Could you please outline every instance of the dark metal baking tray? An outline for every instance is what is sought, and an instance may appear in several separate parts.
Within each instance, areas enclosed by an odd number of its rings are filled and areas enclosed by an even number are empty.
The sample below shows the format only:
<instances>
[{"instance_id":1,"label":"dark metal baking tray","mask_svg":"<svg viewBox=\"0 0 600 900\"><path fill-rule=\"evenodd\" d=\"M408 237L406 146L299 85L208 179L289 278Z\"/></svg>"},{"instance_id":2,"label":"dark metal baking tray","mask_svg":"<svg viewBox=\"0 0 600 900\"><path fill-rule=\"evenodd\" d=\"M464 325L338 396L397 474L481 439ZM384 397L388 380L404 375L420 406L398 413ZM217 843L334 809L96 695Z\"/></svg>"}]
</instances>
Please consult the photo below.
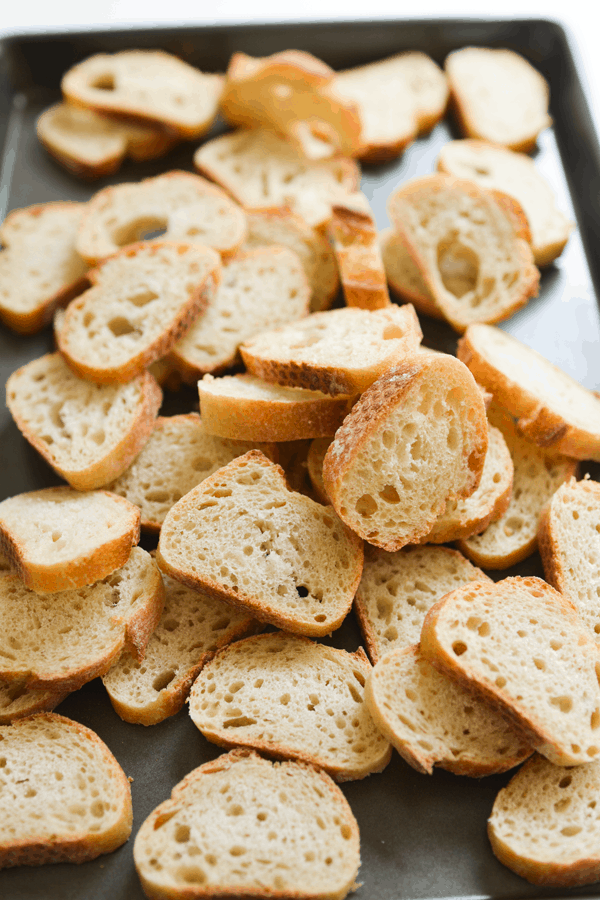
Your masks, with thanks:
<instances>
[{"instance_id":1,"label":"dark metal baking tray","mask_svg":"<svg viewBox=\"0 0 600 900\"><path fill-rule=\"evenodd\" d=\"M0 42L0 217L13 208L58 199L86 200L104 184L137 179L172 168L192 169L193 145L184 145L156 164L125 164L120 173L93 186L74 179L49 158L36 141L34 123L40 111L59 96L60 76L70 65L92 53L137 47L166 49L209 71L223 71L233 50L260 55L291 47L309 50L338 69L369 62L402 50L421 49L441 63L449 51L468 44L511 48L528 57L550 82L553 126L541 136L535 161L554 186L560 207L579 224L563 256L543 274L540 296L502 325L593 390L600 388L600 317L593 287L600 287L600 150L569 42L560 26L547 21L396 21L250 25L118 31L17 37ZM396 755L383 774L342 786L360 825L362 850L361 887L356 897L371 900L416 900L422 898L515 899L566 896L599 897L600 885L567 892L533 887L497 863L488 844L485 827L495 796L511 775L477 781L438 771L431 777L418 775ZM0 871L0 899L7 900L135 900L143 896L132 862L133 837L145 817L190 770L220 753L198 733L185 711L159 725L147 728L123 723L114 712L98 679L64 701L58 710L92 728L105 740L133 782L134 831L131 841L114 853L80 866L61 865ZM429 136L416 141L398 162L364 169L363 188L373 205L380 228L388 224L384 203L392 188L409 177L430 172L441 145L454 134L446 121ZM6 410L0 411L0 498L59 482L54 474L21 437ZM15 368L52 348L50 331L25 339L0 329L0 377L3 383ZM433 346L453 351L456 337L446 326L423 319L425 334ZM360 644L360 634L352 615L330 641L351 651ZM165 403L167 414L192 408L197 399L192 389ZM543 574L537 554L506 574ZM0 817L10 816L0 791Z\"/></svg>"}]
</instances>

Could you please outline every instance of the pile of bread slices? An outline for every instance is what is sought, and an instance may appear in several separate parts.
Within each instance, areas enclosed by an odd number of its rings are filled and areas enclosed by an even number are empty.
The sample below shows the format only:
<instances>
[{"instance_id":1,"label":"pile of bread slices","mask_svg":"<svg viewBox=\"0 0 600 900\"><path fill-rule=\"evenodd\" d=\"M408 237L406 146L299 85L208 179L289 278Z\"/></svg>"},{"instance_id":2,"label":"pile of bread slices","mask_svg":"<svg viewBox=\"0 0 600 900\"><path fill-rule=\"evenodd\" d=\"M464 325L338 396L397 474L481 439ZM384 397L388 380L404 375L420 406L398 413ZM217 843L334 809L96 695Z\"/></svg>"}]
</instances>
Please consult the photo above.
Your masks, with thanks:
<instances>
[{"instance_id":1,"label":"pile of bread slices","mask_svg":"<svg viewBox=\"0 0 600 900\"><path fill-rule=\"evenodd\" d=\"M600 399L495 326L538 292L539 270L561 253L571 228L525 151L549 122L547 85L526 61L509 51L468 48L449 55L445 73L423 54L411 53L338 74L305 52L287 51L261 60L235 53L226 76L207 76L166 54L135 51L85 60L64 76L65 103L44 113L37 128L48 150L78 174L94 177L115 169L125 156L148 158L207 131L218 109L237 130L205 142L194 155L199 174L172 172L99 190L88 203L52 203L10 213L0 231L0 320L30 335L53 319L57 350L14 371L7 383L7 405L22 434L69 485L14 496L1 502L0 763L20 816L0 827L0 866L89 859L123 844L131 830L130 786L109 750L88 729L50 712L68 693L101 675L113 706L124 720L151 725L175 714L188 699L191 718L206 737L231 752L189 774L139 829L133 854L148 897L223 895L343 898L354 885L360 863L358 826L336 782L362 778L387 766L393 745L416 770L430 774L435 765L474 777L510 770L537 751L498 797L488 825L492 847L502 862L537 884L576 885L600 879L600 811L591 795L600 779L600 486L576 478L580 460L600 460ZM435 174L399 186L387 201L393 228L379 236L356 163L389 160L442 117L450 94L466 139L445 146ZM443 318L461 335L457 358L424 348L417 313ZM338 629L354 603L369 655L335 650L316 640ZM198 384L200 412L158 418L163 392L183 382ZM494 584L480 568L502 570L529 556L539 544L547 578L509 578ZM155 555L138 548L140 528L159 536ZM33 740L40 749L34 760L23 751Z\"/></svg>"}]
</instances>

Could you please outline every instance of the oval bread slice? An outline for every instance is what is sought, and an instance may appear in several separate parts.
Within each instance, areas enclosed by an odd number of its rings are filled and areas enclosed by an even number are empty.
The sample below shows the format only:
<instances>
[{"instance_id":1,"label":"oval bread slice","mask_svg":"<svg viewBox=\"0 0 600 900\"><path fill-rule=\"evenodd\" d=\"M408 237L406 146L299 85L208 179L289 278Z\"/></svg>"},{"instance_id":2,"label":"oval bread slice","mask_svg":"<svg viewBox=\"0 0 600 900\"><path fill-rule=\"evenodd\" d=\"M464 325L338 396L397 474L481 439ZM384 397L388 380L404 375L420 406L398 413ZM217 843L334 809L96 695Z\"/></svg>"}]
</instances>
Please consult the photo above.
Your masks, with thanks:
<instances>
[{"instance_id":1,"label":"oval bread slice","mask_svg":"<svg viewBox=\"0 0 600 900\"><path fill-rule=\"evenodd\" d=\"M439 319L444 319L443 314L433 298L419 268L412 257L402 236L395 232L391 227L382 231L379 236L383 263L388 283L392 293L396 295L399 301L412 303L418 312Z\"/></svg>"}]
</instances>

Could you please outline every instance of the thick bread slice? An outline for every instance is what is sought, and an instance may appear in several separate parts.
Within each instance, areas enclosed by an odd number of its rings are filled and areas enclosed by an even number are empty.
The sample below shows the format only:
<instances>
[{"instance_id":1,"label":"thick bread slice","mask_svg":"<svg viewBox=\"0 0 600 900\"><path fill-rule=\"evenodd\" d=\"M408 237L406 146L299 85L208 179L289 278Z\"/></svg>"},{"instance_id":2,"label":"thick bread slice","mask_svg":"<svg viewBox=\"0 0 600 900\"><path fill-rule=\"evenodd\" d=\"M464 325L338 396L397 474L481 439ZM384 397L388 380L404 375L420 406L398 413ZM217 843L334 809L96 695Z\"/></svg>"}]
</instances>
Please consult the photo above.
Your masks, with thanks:
<instances>
[{"instance_id":1,"label":"thick bread slice","mask_svg":"<svg viewBox=\"0 0 600 900\"><path fill-rule=\"evenodd\" d=\"M383 770L390 760L391 748L375 727L364 700L364 684L372 669L362 648L350 653L281 632L275 632L245 639L222 650L205 667L192 687L189 702L191 719L208 740L223 747L242 746L251 747L279 758L294 758L321 767L337 781L355 780Z\"/></svg>"},{"instance_id":2,"label":"thick bread slice","mask_svg":"<svg viewBox=\"0 0 600 900\"><path fill-rule=\"evenodd\" d=\"M337 73L335 84L337 92L358 104L363 125L360 158L367 163L385 162L398 156L417 135L428 131L443 117L448 97L448 88L444 74L426 54L411 51L393 56L383 60Z\"/></svg>"},{"instance_id":3,"label":"thick bread slice","mask_svg":"<svg viewBox=\"0 0 600 900\"><path fill-rule=\"evenodd\" d=\"M538 133L553 123L548 114L549 94L548 83L525 58L511 50L476 47L466 47L449 54L445 62L445 71L449 82L453 104L461 130L466 137L477 138L504 146L515 151L529 152L534 149Z\"/></svg>"},{"instance_id":4,"label":"thick bread slice","mask_svg":"<svg viewBox=\"0 0 600 900\"><path fill-rule=\"evenodd\" d=\"M248 614L187 587L164 575L165 603L162 616L147 645L143 660L139 661L127 650L102 678L114 709L124 721L146 725L156 724L177 713L184 705L193 681L216 650L261 628Z\"/></svg>"},{"instance_id":5,"label":"thick bread slice","mask_svg":"<svg viewBox=\"0 0 600 900\"><path fill-rule=\"evenodd\" d=\"M91 490L105 485L120 475L131 463L150 436L162 399L162 393L153 377L146 372L124 385L98 385L81 379L72 373L60 355L56 353L46 355L18 369L9 377L6 387L7 405L22 434L55 470L77 490Z\"/></svg>"},{"instance_id":6,"label":"thick bread slice","mask_svg":"<svg viewBox=\"0 0 600 900\"><path fill-rule=\"evenodd\" d=\"M48 713L30 717L0 729L0 745L2 749L5 802L10 798L10 814L4 815L0 823L0 868L65 862L82 863L114 850L128 840L132 825L131 789L127 777L109 749L94 732L78 723L59 715Z\"/></svg>"},{"instance_id":7,"label":"thick bread slice","mask_svg":"<svg viewBox=\"0 0 600 900\"><path fill-rule=\"evenodd\" d=\"M323 470L325 490L342 521L367 541L386 550L397 550L426 536L445 508L447 501L470 496L480 483L488 442L488 429L482 395L467 369L453 357L446 355L417 354L385 374L363 394L338 431L326 454Z\"/></svg>"},{"instance_id":8,"label":"thick bread slice","mask_svg":"<svg viewBox=\"0 0 600 900\"><path fill-rule=\"evenodd\" d=\"M526 213L532 236L532 248L536 265L540 267L548 265L562 253L574 225L564 214L557 209L553 189L538 171L533 161L527 156L481 141L467 139L448 142L442 149L437 162L438 170L457 177L469 179L488 189L501 191L515 198Z\"/></svg>"},{"instance_id":9,"label":"thick bread slice","mask_svg":"<svg viewBox=\"0 0 600 900\"><path fill-rule=\"evenodd\" d=\"M154 124L166 128L176 136L187 139L199 138L209 129L217 113L219 100L223 87L223 76L203 73L174 56L162 51L130 50L112 54L96 54L73 66L63 77L61 84L64 97L72 104L141 122Z\"/></svg>"},{"instance_id":10,"label":"thick bread slice","mask_svg":"<svg viewBox=\"0 0 600 900\"><path fill-rule=\"evenodd\" d=\"M136 546L125 566L93 585L72 591L38 594L26 589L18 577L12 574L0 574L0 604L3 626L0 636L0 679L24 682L28 688L48 690L54 692L73 691L94 678L105 673L118 658L123 649L128 649L139 659L143 658L145 647L160 618L164 603L164 589L161 576L155 563L147 552Z\"/></svg>"},{"instance_id":11,"label":"thick bread slice","mask_svg":"<svg viewBox=\"0 0 600 900\"><path fill-rule=\"evenodd\" d=\"M247 229L244 211L220 189L203 178L188 172L173 171L135 183L126 183L107 187L97 192L87 206L76 240L76 250L90 265L94 265L128 245L142 240L149 234L159 232L163 240L198 244L215 248L225 260L237 251L246 238Z\"/></svg>"},{"instance_id":12,"label":"thick bread slice","mask_svg":"<svg viewBox=\"0 0 600 900\"><path fill-rule=\"evenodd\" d=\"M483 325L473 325L459 342L458 356L470 369L481 384L492 392L498 403L516 417L518 430L529 440L553 452L579 459L592 459L600 462L600 399L538 353L503 331Z\"/></svg>"},{"instance_id":13,"label":"thick bread slice","mask_svg":"<svg viewBox=\"0 0 600 900\"><path fill-rule=\"evenodd\" d=\"M392 744L409 765L425 774L432 774L434 765L460 775L479 777L504 772L519 764L532 753L532 749L515 729L508 725L497 711L460 685L438 672L420 653L418 646L394 649L379 661L368 677L365 690L365 701L377 728Z\"/></svg>"},{"instance_id":14,"label":"thick bread slice","mask_svg":"<svg viewBox=\"0 0 600 900\"><path fill-rule=\"evenodd\" d=\"M311 636L322 636L338 628L348 612L362 572L363 558L362 542L339 521L333 511L288 488L283 470L258 451L251 451L222 468L191 491L170 510L161 529L157 558L162 570L183 583L250 611L254 617L294 632Z\"/></svg>"},{"instance_id":15,"label":"thick bread slice","mask_svg":"<svg viewBox=\"0 0 600 900\"><path fill-rule=\"evenodd\" d=\"M142 825L134 844L134 861L147 897L174 900L230 896L300 900L342 900L352 888L360 865L358 825L341 790L324 773L304 763L288 761L274 764L247 750L235 750L196 769L174 788L170 799L158 806ZM181 858L182 845L196 849L189 859Z\"/></svg>"},{"instance_id":16,"label":"thick bread slice","mask_svg":"<svg viewBox=\"0 0 600 900\"><path fill-rule=\"evenodd\" d=\"M325 438L318 438L312 441L307 456L307 466L310 479L315 496L318 501L326 505L330 502L326 492L323 477L323 465L325 456L332 440L329 436Z\"/></svg>"},{"instance_id":17,"label":"thick bread slice","mask_svg":"<svg viewBox=\"0 0 600 900\"><path fill-rule=\"evenodd\" d=\"M209 433L229 438L236 436L244 440L261 441L293 441L311 437L332 436L341 424L353 404L354 397L343 395L335 397L318 391L309 391L298 388L290 388L266 382L248 373L214 379L211 375L206 375L198 384L201 411L206 429Z\"/></svg>"},{"instance_id":18,"label":"thick bread slice","mask_svg":"<svg viewBox=\"0 0 600 900\"><path fill-rule=\"evenodd\" d=\"M600 788L600 762L566 770L535 754L498 794L488 824L488 834L494 854L503 864L533 884L569 888L600 881L600 825L596 809L598 792Z\"/></svg>"},{"instance_id":19,"label":"thick bread slice","mask_svg":"<svg viewBox=\"0 0 600 900\"><path fill-rule=\"evenodd\" d=\"M340 272L346 305L372 310L389 307L390 301L375 221L366 196L361 192L350 194L344 204L334 204L329 230Z\"/></svg>"},{"instance_id":20,"label":"thick bread slice","mask_svg":"<svg viewBox=\"0 0 600 900\"><path fill-rule=\"evenodd\" d=\"M526 218L517 201L505 195L488 191L470 181L443 174L434 174L408 181L388 198L388 211L396 231L400 233L428 288L436 305L455 330L462 332L473 322L496 322L507 318L538 293L539 273L534 264Z\"/></svg>"},{"instance_id":21,"label":"thick bread slice","mask_svg":"<svg viewBox=\"0 0 600 900\"><path fill-rule=\"evenodd\" d=\"M141 511L141 527L150 531L158 533L170 508L203 480L237 457L251 450L257 445L238 440L225 440L208 433L203 420L195 413L167 417L158 417L147 443L128 469L110 486L110 490L136 505ZM261 444L258 448L271 457L277 451L273 445Z\"/></svg>"},{"instance_id":22,"label":"thick bread slice","mask_svg":"<svg viewBox=\"0 0 600 900\"><path fill-rule=\"evenodd\" d=\"M439 319L444 319L443 315L433 298L418 267L409 252L404 239L391 228L382 231L379 236L383 263L389 287L400 301L412 303L418 312Z\"/></svg>"},{"instance_id":23,"label":"thick bread slice","mask_svg":"<svg viewBox=\"0 0 600 900\"><path fill-rule=\"evenodd\" d=\"M344 200L347 193L358 190L360 181L360 169L354 161L343 157L330 160L309 161L290 143L270 132L259 129L241 129L206 142L196 152L193 163L199 171L219 184L233 197L246 208L259 209L269 206L282 206L290 208L304 219L309 226L324 228L331 217L332 203Z\"/></svg>"},{"instance_id":24,"label":"thick bread slice","mask_svg":"<svg viewBox=\"0 0 600 900\"><path fill-rule=\"evenodd\" d=\"M312 291L311 300L311 311L315 312L330 308L336 298L340 284L336 259L328 240L321 234L311 227L288 207L271 207L247 211L248 235L246 242L242 249L254 249L258 247L276 245L287 247L298 254Z\"/></svg>"},{"instance_id":25,"label":"thick bread slice","mask_svg":"<svg viewBox=\"0 0 600 900\"><path fill-rule=\"evenodd\" d=\"M221 276L221 266L219 254L210 248L191 244L154 242L133 244L108 259L88 274L92 287L70 303L58 334L58 348L73 371L81 377L100 383L126 383L170 351L179 339L187 333L197 318L215 303Z\"/></svg>"},{"instance_id":26,"label":"thick bread slice","mask_svg":"<svg viewBox=\"0 0 600 900\"><path fill-rule=\"evenodd\" d=\"M428 611L440 598L469 582L490 580L484 572L474 566L457 551L437 546L410 547L394 553L372 549L366 553L362 578L355 597L354 607L371 661L375 664L391 651L403 649L419 642L423 622Z\"/></svg>"},{"instance_id":27,"label":"thick bread slice","mask_svg":"<svg viewBox=\"0 0 600 900\"><path fill-rule=\"evenodd\" d=\"M54 592L78 588L98 581L124 565L128 560L132 547L138 543L140 530L140 512L132 503L106 491L80 493L69 487L52 487L15 496L0 503L0 546L10 559L14 568L26 587L37 592Z\"/></svg>"},{"instance_id":28,"label":"thick bread slice","mask_svg":"<svg viewBox=\"0 0 600 900\"><path fill-rule=\"evenodd\" d=\"M319 390L333 395L361 393L384 373L414 353L420 342L422 334L414 308L409 304L402 307L391 306L383 310L366 310L347 308L314 314L299 322L261 334L241 346L240 350L249 372L269 382L312 390Z\"/></svg>"},{"instance_id":29,"label":"thick bread slice","mask_svg":"<svg viewBox=\"0 0 600 900\"><path fill-rule=\"evenodd\" d=\"M231 367L239 359L238 348L241 343L271 327L296 321L309 313L310 288L300 261L296 253L284 247L264 247L237 254L223 269L222 280L216 294L205 313L199 317L173 349L172 358L185 381L194 382L207 373L219 373Z\"/></svg>"},{"instance_id":30,"label":"thick bread slice","mask_svg":"<svg viewBox=\"0 0 600 900\"><path fill-rule=\"evenodd\" d=\"M52 711L71 692L65 691L61 692L41 689L29 689L24 681L10 681L0 680L0 725L6 725L12 722L40 712Z\"/></svg>"},{"instance_id":31,"label":"thick bread slice","mask_svg":"<svg viewBox=\"0 0 600 900\"><path fill-rule=\"evenodd\" d=\"M533 747L555 764L565 766L590 763L600 752L600 662L595 642L587 633L571 603L541 579L514 577L494 584L479 582L454 590L430 609L423 624L420 647L423 655L440 671L494 704L520 728Z\"/></svg>"},{"instance_id":32,"label":"thick bread slice","mask_svg":"<svg viewBox=\"0 0 600 900\"><path fill-rule=\"evenodd\" d=\"M57 307L67 302L86 286L85 274L87 267L75 250L75 238L87 204L71 202L56 202L15 210L8 215L0 227L0 242L3 248L0 254L0 321L21 334L32 334L51 321Z\"/></svg>"}]
</instances>

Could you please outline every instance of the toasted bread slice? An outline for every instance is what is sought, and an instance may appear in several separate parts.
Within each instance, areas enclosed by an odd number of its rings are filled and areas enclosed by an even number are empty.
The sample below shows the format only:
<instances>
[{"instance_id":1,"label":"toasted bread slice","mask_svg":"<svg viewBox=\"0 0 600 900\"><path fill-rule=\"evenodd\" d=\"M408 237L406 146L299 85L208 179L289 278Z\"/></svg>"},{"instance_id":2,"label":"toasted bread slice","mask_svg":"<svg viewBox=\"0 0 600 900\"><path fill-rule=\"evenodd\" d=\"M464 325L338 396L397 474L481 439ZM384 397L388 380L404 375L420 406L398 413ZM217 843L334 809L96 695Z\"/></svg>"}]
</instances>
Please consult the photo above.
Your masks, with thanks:
<instances>
[{"instance_id":1,"label":"toasted bread slice","mask_svg":"<svg viewBox=\"0 0 600 900\"><path fill-rule=\"evenodd\" d=\"M251 747L278 758L295 758L322 768L337 781L355 780L384 769L391 757L391 748L375 727L364 701L364 684L372 668L361 648L351 653L282 632L276 632L248 638L224 649L206 666L192 687L189 703L191 719L208 740L223 747L240 746Z\"/></svg>"},{"instance_id":2,"label":"toasted bread slice","mask_svg":"<svg viewBox=\"0 0 600 900\"><path fill-rule=\"evenodd\" d=\"M339 268L346 305L372 310L389 307L390 301L375 221L365 194L358 192L348 196L344 204L335 204L329 230Z\"/></svg>"},{"instance_id":3,"label":"toasted bread slice","mask_svg":"<svg viewBox=\"0 0 600 900\"><path fill-rule=\"evenodd\" d=\"M0 680L0 725L6 725L18 720L38 713L51 711L69 695L69 691L57 691L41 689L29 689L25 680L10 681Z\"/></svg>"},{"instance_id":4,"label":"toasted bread slice","mask_svg":"<svg viewBox=\"0 0 600 900\"><path fill-rule=\"evenodd\" d=\"M418 312L439 319L444 319L443 314L433 298L431 293L402 236L396 233L393 229L389 228L382 231L379 236L383 263L389 287L395 296L402 302L411 302Z\"/></svg>"}]
</instances>

